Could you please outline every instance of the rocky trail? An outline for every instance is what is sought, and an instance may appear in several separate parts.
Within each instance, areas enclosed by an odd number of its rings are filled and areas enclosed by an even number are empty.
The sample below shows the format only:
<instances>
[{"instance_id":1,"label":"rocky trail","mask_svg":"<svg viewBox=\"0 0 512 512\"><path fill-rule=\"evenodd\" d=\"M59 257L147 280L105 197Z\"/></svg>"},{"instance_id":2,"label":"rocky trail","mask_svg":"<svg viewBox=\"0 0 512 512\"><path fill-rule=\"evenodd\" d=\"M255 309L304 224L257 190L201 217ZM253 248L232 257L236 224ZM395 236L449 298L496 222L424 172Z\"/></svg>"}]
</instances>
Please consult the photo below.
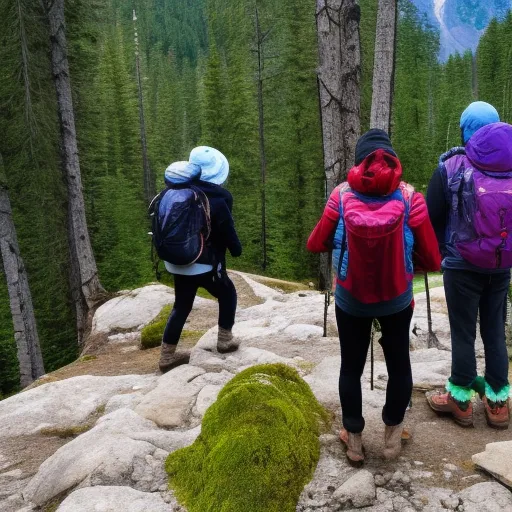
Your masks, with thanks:
<instances>
[{"instance_id":1,"label":"rocky trail","mask_svg":"<svg viewBox=\"0 0 512 512\"><path fill-rule=\"evenodd\" d=\"M184 341L192 349L191 362L162 376L156 371L159 349L139 350L141 328L157 317L163 307L173 303L173 290L158 284L121 294L99 308L94 319L92 341L85 355L75 363L41 379L31 389L0 402L0 512L52 511L65 512L121 511L136 512L184 511L168 488L164 462L170 452L193 443L200 432L202 417L227 382L244 368L263 363L284 363L298 370L321 403L331 411L335 419L330 431L321 435L321 455L314 478L304 489L296 509L301 512L327 512L343 510L430 512L449 510L476 512L512 510L512 431L493 431L486 426L481 403L477 406L476 428L464 430L446 418L435 415L425 403L424 390L443 386L450 372L450 351L426 348L427 320L424 294L418 294L411 338L413 374L415 385L412 407L407 413L406 426L411 435L398 462L386 463L381 457L384 427L380 418L387 376L381 352L376 344L375 389L370 391L370 363L363 378L364 409L367 426L363 435L367 454L366 466L360 471L348 465L336 433L341 425L338 393L339 349L332 305L329 312L329 338L323 338L323 295L300 286L234 272L233 277L239 291L239 310L234 333L243 341L238 352L222 356L215 351L217 304L205 298L198 298L186 329L197 334ZM442 287L431 290L435 331L442 345L449 349L449 328ZM481 341L478 343L479 365L483 366Z\"/></svg>"}]
</instances>

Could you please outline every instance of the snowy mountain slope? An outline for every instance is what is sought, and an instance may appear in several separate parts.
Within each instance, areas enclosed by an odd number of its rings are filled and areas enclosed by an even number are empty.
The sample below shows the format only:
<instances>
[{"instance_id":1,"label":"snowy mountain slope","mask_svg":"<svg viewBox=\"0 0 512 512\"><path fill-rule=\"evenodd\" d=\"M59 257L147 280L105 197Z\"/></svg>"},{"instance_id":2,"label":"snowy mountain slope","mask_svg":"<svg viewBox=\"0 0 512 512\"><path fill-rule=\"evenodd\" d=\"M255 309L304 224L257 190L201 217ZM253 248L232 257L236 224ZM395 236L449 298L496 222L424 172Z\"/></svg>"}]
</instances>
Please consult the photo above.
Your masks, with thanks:
<instances>
[{"instance_id":1,"label":"snowy mountain slope","mask_svg":"<svg viewBox=\"0 0 512 512\"><path fill-rule=\"evenodd\" d=\"M440 30L441 45L440 58L444 62L449 55L456 52L463 53L468 49L474 51L478 44L480 38L492 18L496 17L501 18L512 8L512 0L411 0L421 14L426 14L430 23Z\"/></svg>"}]
</instances>

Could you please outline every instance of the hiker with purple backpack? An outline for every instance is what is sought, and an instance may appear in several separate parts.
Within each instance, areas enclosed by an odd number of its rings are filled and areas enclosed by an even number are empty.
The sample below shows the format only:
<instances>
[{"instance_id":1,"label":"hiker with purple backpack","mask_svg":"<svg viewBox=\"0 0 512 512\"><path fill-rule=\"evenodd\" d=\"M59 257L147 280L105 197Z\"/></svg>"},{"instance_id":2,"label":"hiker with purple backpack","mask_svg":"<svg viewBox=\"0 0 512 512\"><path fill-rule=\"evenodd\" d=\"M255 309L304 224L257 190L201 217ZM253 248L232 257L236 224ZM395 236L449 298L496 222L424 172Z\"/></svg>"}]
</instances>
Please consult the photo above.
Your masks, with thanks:
<instances>
[{"instance_id":1,"label":"hiker with purple backpack","mask_svg":"<svg viewBox=\"0 0 512 512\"><path fill-rule=\"evenodd\" d=\"M510 415L509 406L510 387L508 377L509 364L505 331L507 300L512 262L512 126L501 122L497 111L491 104L475 101L463 112L460 123L463 147L455 148L443 155L428 187L427 200L429 214L436 233L443 257L442 268L451 333L452 357L452 371L444 392L432 392L427 394L428 405L436 412L450 414L460 426L473 426L473 398L477 393L482 399L488 424L495 428L508 428ZM485 376L478 378L475 345L478 316L485 353Z\"/></svg>"},{"instance_id":2,"label":"hiker with purple backpack","mask_svg":"<svg viewBox=\"0 0 512 512\"><path fill-rule=\"evenodd\" d=\"M226 253L228 249L233 257L241 256L242 247L235 228L232 216L233 198L229 191L221 187L229 175L229 162L221 152L213 148L202 146L192 150L189 161L177 162L170 165L165 172L166 188L153 200L150 210L153 221L152 233L154 246L159 258L164 261L166 270L174 276L175 303L164 331L159 366L161 372L166 372L177 366L188 362L189 354L185 351L178 351L177 346L186 321L192 309L198 288L204 288L219 301L218 334L217 350L221 353L236 351L240 343L232 334L237 304L237 292L226 271Z\"/></svg>"}]
</instances>

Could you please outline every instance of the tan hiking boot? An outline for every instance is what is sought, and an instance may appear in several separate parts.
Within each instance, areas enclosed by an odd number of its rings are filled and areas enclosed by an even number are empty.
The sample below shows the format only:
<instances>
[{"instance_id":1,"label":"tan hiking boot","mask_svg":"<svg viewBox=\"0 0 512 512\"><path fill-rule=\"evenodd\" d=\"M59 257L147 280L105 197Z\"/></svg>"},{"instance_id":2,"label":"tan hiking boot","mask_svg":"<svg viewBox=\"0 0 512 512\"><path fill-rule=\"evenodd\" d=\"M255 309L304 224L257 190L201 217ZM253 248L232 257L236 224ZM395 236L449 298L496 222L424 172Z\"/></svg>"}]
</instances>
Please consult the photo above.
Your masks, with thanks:
<instances>
[{"instance_id":1,"label":"tan hiking boot","mask_svg":"<svg viewBox=\"0 0 512 512\"><path fill-rule=\"evenodd\" d=\"M364 449L362 443L362 433L357 434L351 433L344 429L342 429L339 435L341 442L345 445L346 449L346 456L348 461L352 466L359 467L364 464Z\"/></svg>"},{"instance_id":2,"label":"tan hiking boot","mask_svg":"<svg viewBox=\"0 0 512 512\"><path fill-rule=\"evenodd\" d=\"M395 426L385 426L385 430L384 439L385 447L383 453L385 459L389 460L396 459L400 453L402 448L402 441L404 438L404 434L403 423Z\"/></svg>"},{"instance_id":3,"label":"tan hiking boot","mask_svg":"<svg viewBox=\"0 0 512 512\"><path fill-rule=\"evenodd\" d=\"M510 420L509 401L501 402L498 403L492 402L485 396L482 399L485 409L485 414L488 425L493 428L500 429L508 429Z\"/></svg>"},{"instance_id":4,"label":"tan hiking boot","mask_svg":"<svg viewBox=\"0 0 512 512\"><path fill-rule=\"evenodd\" d=\"M184 364L188 364L190 357L190 353L186 352L176 352L176 345L162 343L159 364L159 368L162 373L165 373L178 366Z\"/></svg>"},{"instance_id":5,"label":"tan hiking boot","mask_svg":"<svg viewBox=\"0 0 512 512\"><path fill-rule=\"evenodd\" d=\"M224 329L219 326L218 332L218 336L217 349L219 353L227 353L231 352L236 351L239 347L240 342L234 338L231 330Z\"/></svg>"},{"instance_id":6,"label":"tan hiking boot","mask_svg":"<svg viewBox=\"0 0 512 512\"><path fill-rule=\"evenodd\" d=\"M434 391L435 392L427 392L426 397L429 405L434 411L438 413L451 415L456 423L464 427L473 427L473 404L470 402L460 403L455 400L450 393L442 393Z\"/></svg>"}]
</instances>

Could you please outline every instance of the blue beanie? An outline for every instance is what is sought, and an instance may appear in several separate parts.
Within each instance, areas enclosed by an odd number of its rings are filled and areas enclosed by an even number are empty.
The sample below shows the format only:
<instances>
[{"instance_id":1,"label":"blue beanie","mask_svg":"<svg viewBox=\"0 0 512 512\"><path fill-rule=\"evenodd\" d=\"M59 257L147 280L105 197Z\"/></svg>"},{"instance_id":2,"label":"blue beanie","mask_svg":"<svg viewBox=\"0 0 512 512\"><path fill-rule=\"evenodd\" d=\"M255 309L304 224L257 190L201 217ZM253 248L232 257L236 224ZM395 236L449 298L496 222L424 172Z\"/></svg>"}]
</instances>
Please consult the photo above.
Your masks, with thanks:
<instances>
[{"instance_id":1,"label":"blue beanie","mask_svg":"<svg viewBox=\"0 0 512 512\"><path fill-rule=\"evenodd\" d=\"M487 125L500 122L500 117L496 109L488 103L479 101L470 104L463 113L461 117L460 124L461 131L464 145L466 144L476 131Z\"/></svg>"}]
</instances>

